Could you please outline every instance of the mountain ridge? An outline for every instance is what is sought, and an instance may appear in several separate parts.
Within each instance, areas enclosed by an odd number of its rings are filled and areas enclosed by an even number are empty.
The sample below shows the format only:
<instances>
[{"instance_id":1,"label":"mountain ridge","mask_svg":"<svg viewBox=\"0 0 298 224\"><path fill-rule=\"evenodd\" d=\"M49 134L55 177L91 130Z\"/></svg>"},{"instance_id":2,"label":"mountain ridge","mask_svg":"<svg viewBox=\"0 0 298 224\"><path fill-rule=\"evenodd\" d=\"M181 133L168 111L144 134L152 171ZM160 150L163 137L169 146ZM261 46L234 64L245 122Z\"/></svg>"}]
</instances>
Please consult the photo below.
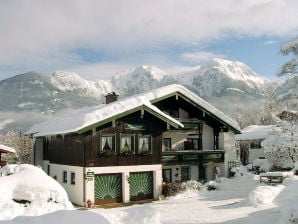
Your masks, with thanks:
<instances>
[{"instance_id":1,"label":"mountain ridge","mask_svg":"<svg viewBox=\"0 0 298 224\"><path fill-rule=\"evenodd\" d=\"M29 124L37 123L66 110L70 110L104 103L106 94L110 92L117 92L122 97L140 93L169 84L182 84L219 109L226 113L237 107L247 108L248 105L257 106L260 102L264 101L264 95L267 89L275 86L274 82L262 77L250 69L248 66L241 62L234 62L221 59L215 59L193 70L189 70L183 73L173 74L169 74L153 65L144 65L122 72L116 73L109 81L103 80L86 80L79 75L73 72L63 71L57 71L50 74L44 74L36 72L30 72L22 74L0 81L0 119L5 120L9 111L36 114L35 119L33 116L31 121L25 121L20 118L10 118L10 123L5 128L14 128L13 123L17 124L16 127L24 129L28 128ZM26 123L26 125L22 127L22 123ZM292 86L288 84L288 89ZM234 73L238 73L237 77Z\"/></svg>"}]
</instances>

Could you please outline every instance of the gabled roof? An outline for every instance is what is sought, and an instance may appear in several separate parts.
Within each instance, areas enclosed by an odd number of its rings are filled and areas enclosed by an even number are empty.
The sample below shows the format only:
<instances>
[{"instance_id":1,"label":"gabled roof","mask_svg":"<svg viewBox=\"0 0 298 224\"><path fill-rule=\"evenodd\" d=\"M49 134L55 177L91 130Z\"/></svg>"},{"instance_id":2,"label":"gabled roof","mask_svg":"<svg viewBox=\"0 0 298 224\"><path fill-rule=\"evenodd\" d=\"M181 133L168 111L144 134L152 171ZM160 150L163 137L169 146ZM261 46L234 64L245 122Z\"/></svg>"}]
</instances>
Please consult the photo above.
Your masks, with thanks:
<instances>
[{"instance_id":1,"label":"gabled roof","mask_svg":"<svg viewBox=\"0 0 298 224\"><path fill-rule=\"evenodd\" d=\"M178 84L171 84L173 85L169 85L155 89L146 93L142 94L146 99L152 103L157 102L161 100L169 97L175 94L180 94L190 100L200 108L206 113L211 115L216 118L222 123L231 128L235 131L240 133L240 128L237 122L215 107L207 102L191 91L183 86Z\"/></svg>"},{"instance_id":2,"label":"gabled roof","mask_svg":"<svg viewBox=\"0 0 298 224\"><path fill-rule=\"evenodd\" d=\"M208 113L210 113L227 125L239 132L240 129L237 123L226 115L184 87L180 85L173 84L152 90L143 94L134 95L108 104L85 108L60 116L48 121L35 125L29 129L28 134L34 134L34 136L46 136L59 134L78 133L82 132L84 130L91 129L114 119L118 117L121 117L128 113L131 113L142 109L158 117L176 128L184 126L180 122L168 115L152 104L166 98L179 93L186 97L202 108Z\"/></svg>"},{"instance_id":3,"label":"gabled roof","mask_svg":"<svg viewBox=\"0 0 298 224\"><path fill-rule=\"evenodd\" d=\"M275 125L260 125L262 126L256 125L251 125L247 127L243 129L242 128L241 134L239 134L235 135L235 140L251 140L264 139L274 130L280 128Z\"/></svg>"}]
</instances>

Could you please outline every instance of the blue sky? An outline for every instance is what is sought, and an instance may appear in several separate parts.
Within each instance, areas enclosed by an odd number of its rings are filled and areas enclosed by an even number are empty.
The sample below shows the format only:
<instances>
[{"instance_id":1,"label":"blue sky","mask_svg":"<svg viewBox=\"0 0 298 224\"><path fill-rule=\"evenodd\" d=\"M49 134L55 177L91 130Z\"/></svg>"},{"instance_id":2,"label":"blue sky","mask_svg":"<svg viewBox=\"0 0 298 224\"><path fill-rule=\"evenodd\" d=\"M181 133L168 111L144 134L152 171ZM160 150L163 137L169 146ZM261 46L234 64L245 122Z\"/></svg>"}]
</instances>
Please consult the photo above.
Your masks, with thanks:
<instances>
[{"instance_id":1,"label":"blue sky","mask_svg":"<svg viewBox=\"0 0 298 224\"><path fill-rule=\"evenodd\" d=\"M56 0L48 1L26 0L20 1L14 0L0 1L0 80L19 74L31 71L49 73L59 70L75 72L87 79L108 79L114 74L144 64L152 64L168 72L173 72L200 65L215 57L244 62L256 72L274 80L282 64L291 57L279 55L279 50L282 45L298 35L298 0L187 0L182 1L164 0L120 0L116 1L102 0Z\"/></svg>"}]
</instances>

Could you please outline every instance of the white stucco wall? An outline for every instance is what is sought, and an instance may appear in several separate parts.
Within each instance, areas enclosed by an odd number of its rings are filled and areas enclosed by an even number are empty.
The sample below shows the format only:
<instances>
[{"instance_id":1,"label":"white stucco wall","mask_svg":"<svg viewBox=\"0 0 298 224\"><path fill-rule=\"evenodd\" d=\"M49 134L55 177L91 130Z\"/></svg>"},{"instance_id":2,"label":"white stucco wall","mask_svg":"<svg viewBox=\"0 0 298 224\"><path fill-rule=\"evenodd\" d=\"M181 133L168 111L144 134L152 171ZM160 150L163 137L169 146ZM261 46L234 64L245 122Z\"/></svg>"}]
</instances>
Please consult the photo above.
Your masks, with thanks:
<instances>
[{"instance_id":1,"label":"white stucco wall","mask_svg":"<svg viewBox=\"0 0 298 224\"><path fill-rule=\"evenodd\" d=\"M210 126L204 123L203 125L203 129L202 144L203 150L214 150L214 135L213 128Z\"/></svg>"},{"instance_id":2,"label":"white stucco wall","mask_svg":"<svg viewBox=\"0 0 298 224\"><path fill-rule=\"evenodd\" d=\"M184 148L184 141L186 141L188 136L188 134L186 133L167 132L166 132L163 134L163 138L171 138L172 148L173 149L179 150L183 150Z\"/></svg>"},{"instance_id":3,"label":"white stucco wall","mask_svg":"<svg viewBox=\"0 0 298 224\"><path fill-rule=\"evenodd\" d=\"M83 191L84 193L83 184L83 167L72 166L53 164L45 162L44 166L50 165L50 176L52 177L56 177L56 180L64 187L68 194L70 201L78 205L85 205L85 203L83 200ZM67 171L67 183L63 183L63 171ZM75 173L75 185L71 184L71 172Z\"/></svg>"}]
</instances>

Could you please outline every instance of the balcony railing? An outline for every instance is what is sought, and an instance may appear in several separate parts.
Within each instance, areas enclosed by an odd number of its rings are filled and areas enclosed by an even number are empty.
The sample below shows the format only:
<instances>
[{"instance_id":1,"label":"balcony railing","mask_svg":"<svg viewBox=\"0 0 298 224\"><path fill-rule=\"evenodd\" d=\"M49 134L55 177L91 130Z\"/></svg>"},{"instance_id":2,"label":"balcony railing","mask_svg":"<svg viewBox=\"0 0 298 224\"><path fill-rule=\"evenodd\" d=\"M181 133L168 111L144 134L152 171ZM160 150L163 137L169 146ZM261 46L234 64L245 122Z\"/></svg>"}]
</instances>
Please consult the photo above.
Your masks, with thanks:
<instances>
[{"instance_id":1,"label":"balcony railing","mask_svg":"<svg viewBox=\"0 0 298 224\"><path fill-rule=\"evenodd\" d=\"M198 125L202 122L199 119L195 118L186 119L184 118L177 118L177 120L181 122L184 126L183 129L198 129L199 126Z\"/></svg>"},{"instance_id":2,"label":"balcony railing","mask_svg":"<svg viewBox=\"0 0 298 224\"><path fill-rule=\"evenodd\" d=\"M195 165L204 164L209 162L220 163L224 162L224 155L225 151L223 150L214 150L210 151L198 150L191 150L187 151L168 151L162 152L162 161L163 165Z\"/></svg>"}]
</instances>

